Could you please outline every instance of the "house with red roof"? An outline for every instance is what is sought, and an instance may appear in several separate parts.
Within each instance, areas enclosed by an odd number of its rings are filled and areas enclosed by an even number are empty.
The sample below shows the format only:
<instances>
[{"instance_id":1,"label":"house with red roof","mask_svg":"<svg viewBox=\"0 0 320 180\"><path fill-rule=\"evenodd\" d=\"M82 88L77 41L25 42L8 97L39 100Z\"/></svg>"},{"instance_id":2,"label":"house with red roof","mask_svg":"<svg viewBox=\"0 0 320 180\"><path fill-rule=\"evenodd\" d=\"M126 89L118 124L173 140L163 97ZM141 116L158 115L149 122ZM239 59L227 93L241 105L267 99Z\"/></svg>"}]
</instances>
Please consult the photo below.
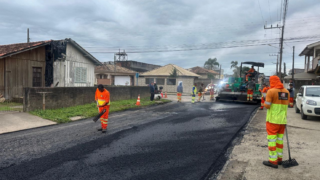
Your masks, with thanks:
<instances>
[{"instance_id":1,"label":"house with red roof","mask_svg":"<svg viewBox=\"0 0 320 180\"><path fill-rule=\"evenodd\" d=\"M73 87L94 86L95 80L94 70L96 66L101 64L98 60L72 39L68 38L61 40L53 40L33 42L13 44L4 45L0 45L0 93L3 94L6 99L19 98L23 98L23 88L28 87Z\"/></svg>"}]
</instances>

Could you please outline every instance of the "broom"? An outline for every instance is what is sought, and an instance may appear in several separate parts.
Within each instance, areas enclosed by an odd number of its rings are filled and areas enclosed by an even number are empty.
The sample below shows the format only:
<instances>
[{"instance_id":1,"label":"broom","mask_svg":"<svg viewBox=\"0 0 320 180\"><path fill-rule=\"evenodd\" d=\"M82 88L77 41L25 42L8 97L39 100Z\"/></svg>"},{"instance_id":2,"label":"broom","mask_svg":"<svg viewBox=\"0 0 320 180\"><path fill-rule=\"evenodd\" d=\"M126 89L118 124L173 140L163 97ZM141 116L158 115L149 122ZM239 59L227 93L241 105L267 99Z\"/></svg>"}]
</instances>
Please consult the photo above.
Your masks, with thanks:
<instances>
[{"instance_id":1,"label":"broom","mask_svg":"<svg viewBox=\"0 0 320 180\"><path fill-rule=\"evenodd\" d=\"M283 168L288 168L293 166L297 166L299 165L297 161L295 159L291 159L290 151L289 142L287 130L287 125L286 127L286 131L285 129L286 133L286 136L288 148L289 160L283 161L282 164Z\"/></svg>"}]
</instances>

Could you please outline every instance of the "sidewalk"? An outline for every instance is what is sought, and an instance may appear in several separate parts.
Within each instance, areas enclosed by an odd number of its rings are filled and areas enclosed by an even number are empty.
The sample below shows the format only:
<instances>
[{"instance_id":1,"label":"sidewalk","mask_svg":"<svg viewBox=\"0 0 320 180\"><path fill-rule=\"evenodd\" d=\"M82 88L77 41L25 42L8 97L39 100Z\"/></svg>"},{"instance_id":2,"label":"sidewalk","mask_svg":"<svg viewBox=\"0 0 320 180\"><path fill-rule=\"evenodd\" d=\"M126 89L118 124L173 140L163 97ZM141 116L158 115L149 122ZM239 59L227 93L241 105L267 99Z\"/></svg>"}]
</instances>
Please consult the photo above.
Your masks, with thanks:
<instances>
[{"instance_id":1,"label":"sidewalk","mask_svg":"<svg viewBox=\"0 0 320 180\"><path fill-rule=\"evenodd\" d=\"M313 117L303 121L300 117L300 114L296 114L293 108L288 108L288 132L290 143L291 157L296 159L300 166L297 166L285 169L281 166L277 169L266 167L261 162L268 159L267 135L265 127L266 119L265 121L267 109L258 110L246 129L242 141L234 147L229 160L224 167L217 179L222 180L243 180L241 179L250 180L282 180L286 179L295 180L311 180L320 179L320 173L319 169L320 163L320 118ZM287 140L284 136L284 153L283 160L288 160Z\"/></svg>"},{"instance_id":2,"label":"sidewalk","mask_svg":"<svg viewBox=\"0 0 320 180\"><path fill-rule=\"evenodd\" d=\"M17 131L27 129L56 124L56 123L49 120L46 120L36 116L32 115L28 113L20 112L0 112L0 135L4 133Z\"/></svg>"}]
</instances>

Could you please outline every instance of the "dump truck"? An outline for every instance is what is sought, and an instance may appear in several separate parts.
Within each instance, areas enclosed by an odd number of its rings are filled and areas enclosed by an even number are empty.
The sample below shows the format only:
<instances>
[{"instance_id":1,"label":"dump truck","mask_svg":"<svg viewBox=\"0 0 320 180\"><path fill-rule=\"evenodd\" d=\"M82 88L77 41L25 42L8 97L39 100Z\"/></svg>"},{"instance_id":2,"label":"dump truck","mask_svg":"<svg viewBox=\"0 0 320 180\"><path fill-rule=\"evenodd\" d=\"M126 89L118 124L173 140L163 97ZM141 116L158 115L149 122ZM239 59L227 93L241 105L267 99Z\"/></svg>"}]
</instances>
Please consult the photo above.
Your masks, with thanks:
<instances>
[{"instance_id":1,"label":"dump truck","mask_svg":"<svg viewBox=\"0 0 320 180\"><path fill-rule=\"evenodd\" d=\"M254 78L256 85L255 83L255 88L253 91L253 101L250 103L260 103L261 99L261 94L259 90L260 89L262 88L262 84L265 83L265 77L263 73L259 73L259 69L260 67L264 67L264 63L258 62L241 62L240 71L240 77L236 78L234 77L230 77L228 78L228 82L226 82L220 90L217 97L216 96L216 101L226 100L228 101L232 101L247 102L247 83L253 78ZM245 65L243 64L247 64L253 66L255 66L254 67L256 71L254 73L242 72L242 65ZM248 81L246 81L246 75L250 76L249 77Z\"/></svg>"}]
</instances>

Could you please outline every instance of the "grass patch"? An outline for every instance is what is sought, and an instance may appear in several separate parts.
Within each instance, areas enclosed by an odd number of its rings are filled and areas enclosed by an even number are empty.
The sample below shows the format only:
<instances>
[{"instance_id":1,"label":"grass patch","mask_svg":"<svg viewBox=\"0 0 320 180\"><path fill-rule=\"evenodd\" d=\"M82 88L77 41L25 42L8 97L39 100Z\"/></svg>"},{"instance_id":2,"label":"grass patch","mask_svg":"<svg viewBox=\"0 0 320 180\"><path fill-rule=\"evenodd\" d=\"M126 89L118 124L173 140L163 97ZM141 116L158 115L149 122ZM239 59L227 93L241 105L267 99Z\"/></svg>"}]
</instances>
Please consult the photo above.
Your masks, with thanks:
<instances>
[{"instance_id":1,"label":"grass patch","mask_svg":"<svg viewBox=\"0 0 320 180\"><path fill-rule=\"evenodd\" d=\"M95 102L90 104L82 105L64 108L42 111L44 110L37 110L29 112L29 113L40 117L46 119L54 121L58 123L64 123L69 122L71 117L78 116L82 116L86 118L93 117L97 115L98 114L98 110ZM132 99L130 100L112 101L111 103L109 112L115 112L139 107L135 105L135 104L137 100L136 99ZM150 101L149 98L143 98L140 103L140 107L143 106L147 106L159 103L160 102L170 102L170 100L164 99L162 99L158 101Z\"/></svg>"},{"instance_id":2,"label":"grass patch","mask_svg":"<svg viewBox=\"0 0 320 180\"><path fill-rule=\"evenodd\" d=\"M2 102L4 103L0 103L0 111L22 111L23 109L21 106L23 105L21 103L9 102ZM21 107L17 107L18 106L19 106Z\"/></svg>"}]
</instances>

